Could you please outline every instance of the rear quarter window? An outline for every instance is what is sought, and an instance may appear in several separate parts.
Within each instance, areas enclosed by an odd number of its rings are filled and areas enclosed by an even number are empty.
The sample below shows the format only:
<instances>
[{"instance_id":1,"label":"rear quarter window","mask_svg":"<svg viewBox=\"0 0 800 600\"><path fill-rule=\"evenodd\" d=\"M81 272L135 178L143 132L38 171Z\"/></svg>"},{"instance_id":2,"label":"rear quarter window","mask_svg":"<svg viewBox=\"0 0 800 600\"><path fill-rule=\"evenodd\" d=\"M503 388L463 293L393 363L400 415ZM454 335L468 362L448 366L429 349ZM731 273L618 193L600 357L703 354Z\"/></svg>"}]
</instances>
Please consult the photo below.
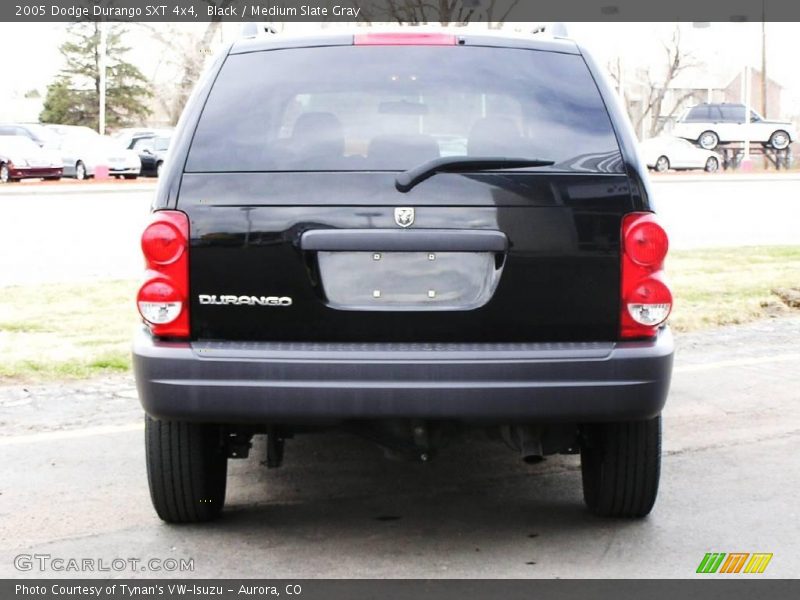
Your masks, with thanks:
<instances>
[{"instance_id":1,"label":"rear quarter window","mask_svg":"<svg viewBox=\"0 0 800 600\"><path fill-rule=\"evenodd\" d=\"M697 106L690 110L687 116L686 121L691 122L699 122L708 121L710 117L710 112L708 106Z\"/></svg>"},{"instance_id":2,"label":"rear quarter window","mask_svg":"<svg viewBox=\"0 0 800 600\"><path fill-rule=\"evenodd\" d=\"M726 122L730 122L743 123L745 120L745 106L722 106L720 109L722 116L722 120Z\"/></svg>"},{"instance_id":3,"label":"rear quarter window","mask_svg":"<svg viewBox=\"0 0 800 600\"><path fill-rule=\"evenodd\" d=\"M622 172L622 163L613 127L595 82L581 56L535 50L461 46L447 47L376 47L343 46L262 51L228 56L204 106L187 159L186 172L404 170L434 158L445 156L501 156L553 160L553 170L603 171Z\"/></svg>"}]
</instances>

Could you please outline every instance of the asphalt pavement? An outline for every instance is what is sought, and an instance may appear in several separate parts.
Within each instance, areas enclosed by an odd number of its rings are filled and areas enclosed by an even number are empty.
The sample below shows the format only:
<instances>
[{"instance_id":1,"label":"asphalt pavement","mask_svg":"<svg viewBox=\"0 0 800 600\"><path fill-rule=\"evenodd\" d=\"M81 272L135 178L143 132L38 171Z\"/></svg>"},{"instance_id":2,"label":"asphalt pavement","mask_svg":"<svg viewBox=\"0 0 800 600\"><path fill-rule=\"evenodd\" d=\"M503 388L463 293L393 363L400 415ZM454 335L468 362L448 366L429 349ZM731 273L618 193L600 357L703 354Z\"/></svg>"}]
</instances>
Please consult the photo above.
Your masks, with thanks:
<instances>
[{"instance_id":1,"label":"asphalt pavement","mask_svg":"<svg viewBox=\"0 0 800 600\"><path fill-rule=\"evenodd\" d=\"M454 443L430 464L391 462L367 441L338 434L302 435L288 442L285 465L276 471L262 467L264 444L257 444L248 460L231 462L226 512L219 522L195 526L167 526L151 510L146 483L141 412L129 376L53 385L0 387L3 470L0 487L0 577L109 575L105 573L17 571L12 562L20 555L102 560L108 566L115 559L192 559L196 577L423 577L692 577L705 552L766 552L775 555L762 577L796 577L800 570L800 525L798 501L800 422L800 318L792 317L678 336L675 375L665 414L665 440L661 492L653 514L638 522L593 518L583 507L578 462L575 456L558 456L537 465L526 465L501 444L476 438ZM124 571L113 576L175 576L176 572Z\"/></svg>"},{"instance_id":2,"label":"asphalt pavement","mask_svg":"<svg viewBox=\"0 0 800 600\"><path fill-rule=\"evenodd\" d=\"M139 236L145 224L155 188L154 181L101 184L17 184L0 186L0 286L32 283L97 279L137 279L141 276L142 263L139 247ZM797 244L800 238L800 176L792 174L730 175L671 175L652 177L656 207L669 235L673 249L722 246Z\"/></svg>"}]
</instances>

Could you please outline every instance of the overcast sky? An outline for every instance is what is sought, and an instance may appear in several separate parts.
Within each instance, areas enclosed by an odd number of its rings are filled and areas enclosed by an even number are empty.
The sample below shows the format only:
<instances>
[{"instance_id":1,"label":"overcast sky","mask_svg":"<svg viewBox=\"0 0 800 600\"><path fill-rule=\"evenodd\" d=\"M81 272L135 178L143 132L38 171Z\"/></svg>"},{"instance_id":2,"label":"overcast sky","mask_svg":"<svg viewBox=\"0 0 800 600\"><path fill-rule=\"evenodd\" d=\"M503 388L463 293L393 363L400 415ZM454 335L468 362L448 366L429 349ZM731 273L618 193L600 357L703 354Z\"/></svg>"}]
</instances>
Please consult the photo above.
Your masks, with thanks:
<instances>
[{"instance_id":1,"label":"overcast sky","mask_svg":"<svg viewBox=\"0 0 800 600\"><path fill-rule=\"evenodd\" d=\"M63 41L66 23L0 23L0 55L11 59L3 61L3 97L33 89L43 90L62 66L58 46ZM601 65L620 55L628 68L638 67L657 70L664 64L662 41L669 39L676 24L664 23L575 23L567 25L571 36L592 49ZM704 28L696 28L689 24L680 25L685 45L706 65L710 73L726 76L747 63L760 69L761 61L761 23L713 23ZM768 52L768 74L788 90L784 98L784 111L795 115L800 114L800 70L797 66L800 37L800 23L767 23ZM128 41L133 47L130 58L149 77L153 77L161 47L149 41L144 29L131 26L131 35ZM318 24L290 23L285 25L286 32L298 32L317 28ZM230 39L237 35L239 24L226 24L225 35ZM506 24L507 29L530 29L530 24ZM206 24L182 24L202 30Z\"/></svg>"}]
</instances>

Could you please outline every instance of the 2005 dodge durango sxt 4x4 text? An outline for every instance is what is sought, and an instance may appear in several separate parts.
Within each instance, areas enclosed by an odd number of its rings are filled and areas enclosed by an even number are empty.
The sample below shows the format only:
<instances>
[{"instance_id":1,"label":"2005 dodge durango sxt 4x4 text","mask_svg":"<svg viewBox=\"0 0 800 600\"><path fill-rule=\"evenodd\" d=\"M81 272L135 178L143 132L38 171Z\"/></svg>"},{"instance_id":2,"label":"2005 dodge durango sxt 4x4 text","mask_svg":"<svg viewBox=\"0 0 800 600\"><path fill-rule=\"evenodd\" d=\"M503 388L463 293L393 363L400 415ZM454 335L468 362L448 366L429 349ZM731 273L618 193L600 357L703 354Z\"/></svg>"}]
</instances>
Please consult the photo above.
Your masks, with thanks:
<instances>
[{"instance_id":1,"label":"2005 dodge durango sxt 4x4 text","mask_svg":"<svg viewBox=\"0 0 800 600\"><path fill-rule=\"evenodd\" d=\"M178 127L141 243L148 271L136 301L144 323L133 344L135 375L146 418L146 455L151 496L158 515L168 522L200 522L220 516L224 502L228 459L247 456L253 435L266 434L267 465L279 466L287 437L335 427L368 436L399 456L428 461L445 440L470 428L482 428L528 459L580 451L585 503L598 516L642 517L650 512L657 494L660 466L661 419L672 370L673 340L665 325L673 300L662 274L668 238L655 219L644 165L639 162L629 125L594 61L574 42L537 36L526 39L416 32L345 35L306 39L263 36L236 41L217 58L197 86Z\"/></svg>"}]
</instances>

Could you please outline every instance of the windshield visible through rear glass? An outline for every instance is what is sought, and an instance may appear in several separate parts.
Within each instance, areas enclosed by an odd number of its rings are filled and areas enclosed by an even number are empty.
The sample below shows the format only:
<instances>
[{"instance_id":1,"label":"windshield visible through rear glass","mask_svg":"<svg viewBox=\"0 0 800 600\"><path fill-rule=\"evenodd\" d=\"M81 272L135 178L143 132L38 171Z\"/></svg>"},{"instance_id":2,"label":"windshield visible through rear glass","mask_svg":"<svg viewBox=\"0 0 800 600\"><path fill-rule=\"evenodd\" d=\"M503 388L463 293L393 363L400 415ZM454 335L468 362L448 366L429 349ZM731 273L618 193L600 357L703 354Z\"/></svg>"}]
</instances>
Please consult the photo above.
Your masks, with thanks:
<instances>
[{"instance_id":1,"label":"windshield visible through rear glass","mask_svg":"<svg viewBox=\"0 0 800 600\"><path fill-rule=\"evenodd\" d=\"M215 82L197 128L187 162L187 172L374 170L405 170L437 157L455 156L532 158L555 161L548 169L597 172L621 172L622 163L613 129L594 80L581 56L534 50L461 46L445 47L388 47L345 46L264 51L229 56Z\"/></svg>"}]
</instances>

